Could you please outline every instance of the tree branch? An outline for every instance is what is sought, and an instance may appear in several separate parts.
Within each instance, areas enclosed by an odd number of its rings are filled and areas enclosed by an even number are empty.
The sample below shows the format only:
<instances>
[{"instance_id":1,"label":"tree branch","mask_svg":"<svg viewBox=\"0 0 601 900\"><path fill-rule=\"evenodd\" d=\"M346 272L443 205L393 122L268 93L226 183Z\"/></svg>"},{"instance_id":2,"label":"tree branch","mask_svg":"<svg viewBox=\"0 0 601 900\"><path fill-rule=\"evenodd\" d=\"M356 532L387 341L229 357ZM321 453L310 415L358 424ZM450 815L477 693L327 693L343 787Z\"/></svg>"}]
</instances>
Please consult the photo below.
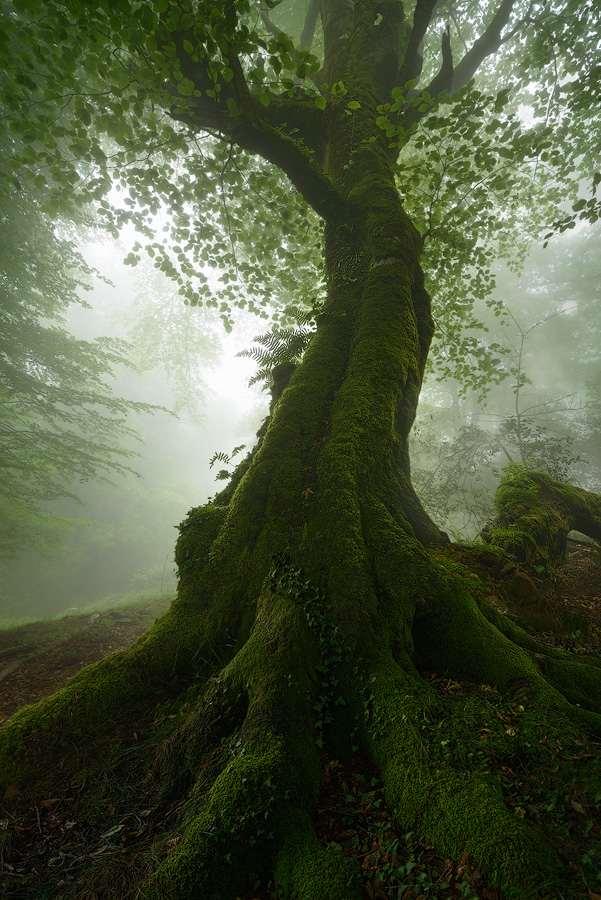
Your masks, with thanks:
<instances>
[{"instance_id":1,"label":"tree branch","mask_svg":"<svg viewBox=\"0 0 601 900\"><path fill-rule=\"evenodd\" d=\"M450 40L450 26L448 25L442 36L442 60L441 67L438 73L435 77L425 89L432 97L436 98L445 91L451 92L454 85L454 74L452 54ZM408 106L405 113L405 127L408 129L412 125L420 120L431 108L420 112L419 107L412 106ZM416 94L421 93L418 90Z\"/></svg>"},{"instance_id":2,"label":"tree branch","mask_svg":"<svg viewBox=\"0 0 601 900\"><path fill-rule=\"evenodd\" d=\"M503 28L507 25L516 0L503 0L490 23L482 35L475 42L455 68L453 79L453 90L457 91L471 80L484 59L498 50L503 42L502 35Z\"/></svg>"},{"instance_id":3,"label":"tree branch","mask_svg":"<svg viewBox=\"0 0 601 900\"><path fill-rule=\"evenodd\" d=\"M291 137L278 130L256 114L251 119L243 114L232 117L225 107L202 107L195 104L185 111L172 110L170 114L175 120L182 121L191 128L216 133L231 140L243 149L260 156L277 167L285 174L311 207L325 220L336 221L340 216L348 214L348 203L327 175L321 172L310 153ZM248 98L252 104L252 98L249 93Z\"/></svg>"},{"instance_id":4,"label":"tree branch","mask_svg":"<svg viewBox=\"0 0 601 900\"><path fill-rule=\"evenodd\" d=\"M448 26L442 37L442 62L439 72L425 89L432 97L436 98L445 91L453 94L470 81L485 58L496 52L503 43L502 31L509 19L516 0L503 0L487 28L464 56L458 65L454 68L450 40L450 27ZM408 128L423 117L431 108L421 112L414 106L406 110L406 127Z\"/></svg>"},{"instance_id":5,"label":"tree branch","mask_svg":"<svg viewBox=\"0 0 601 900\"><path fill-rule=\"evenodd\" d=\"M448 25L442 36L442 59L441 68L426 90L434 97L438 97L445 90L450 92L454 86L454 70L450 39L450 26Z\"/></svg>"},{"instance_id":6,"label":"tree branch","mask_svg":"<svg viewBox=\"0 0 601 900\"><path fill-rule=\"evenodd\" d=\"M413 24L409 34L403 62L399 69L396 86L402 88L408 81L418 79L422 69L423 61L419 49L432 19L437 0L417 0L413 20Z\"/></svg>"},{"instance_id":7,"label":"tree branch","mask_svg":"<svg viewBox=\"0 0 601 900\"><path fill-rule=\"evenodd\" d=\"M307 152L301 148L295 140L277 131L264 122L259 130L248 123L242 123L232 131L232 139L242 148L252 153L256 153L283 171L311 207L323 218L328 221L335 221L348 215L349 205L329 177L320 171Z\"/></svg>"},{"instance_id":8,"label":"tree branch","mask_svg":"<svg viewBox=\"0 0 601 900\"><path fill-rule=\"evenodd\" d=\"M245 116L256 127L260 127L260 121L244 75L240 60L231 48L228 49L228 60L234 74L232 82L235 98Z\"/></svg>"},{"instance_id":9,"label":"tree branch","mask_svg":"<svg viewBox=\"0 0 601 900\"><path fill-rule=\"evenodd\" d=\"M310 0L309 6L307 12L302 33L300 40L300 47L306 49L311 49L319 14L319 0Z\"/></svg>"}]
</instances>

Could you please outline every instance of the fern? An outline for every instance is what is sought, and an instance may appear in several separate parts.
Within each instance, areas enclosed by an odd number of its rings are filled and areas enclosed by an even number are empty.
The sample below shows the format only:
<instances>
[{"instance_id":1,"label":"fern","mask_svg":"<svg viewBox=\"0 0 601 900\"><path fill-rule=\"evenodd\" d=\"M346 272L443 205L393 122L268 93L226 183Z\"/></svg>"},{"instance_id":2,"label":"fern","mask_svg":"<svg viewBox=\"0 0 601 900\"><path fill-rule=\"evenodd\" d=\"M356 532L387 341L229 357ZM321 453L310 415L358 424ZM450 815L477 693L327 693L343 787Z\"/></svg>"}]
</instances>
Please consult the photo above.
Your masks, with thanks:
<instances>
[{"instance_id":1,"label":"fern","mask_svg":"<svg viewBox=\"0 0 601 900\"><path fill-rule=\"evenodd\" d=\"M302 310L292 307L286 308L286 316L294 320L297 326L282 328L278 328L252 338L256 346L240 351L236 356L252 359L260 366L259 371L249 380L249 386L261 381L270 382L274 367L284 362L290 362L297 363L301 358L310 340L315 332L315 320L322 308L316 302L313 307L307 310Z\"/></svg>"},{"instance_id":2,"label":"fern","mask_svg":"<svg viewBox=\"0 0 601 900\"><path fill-rule=\"evenodd\" d=\"M216 452L211 459L209 465L211 469L216 462L221 462L227 465L231 465L233 458L247 446L244 444L234 448L231 454L228 454L222 451ZM219 480L224 480L231 476L227 469L223 469L219 471L215 477Z\"/></svg>"}]
</instances>

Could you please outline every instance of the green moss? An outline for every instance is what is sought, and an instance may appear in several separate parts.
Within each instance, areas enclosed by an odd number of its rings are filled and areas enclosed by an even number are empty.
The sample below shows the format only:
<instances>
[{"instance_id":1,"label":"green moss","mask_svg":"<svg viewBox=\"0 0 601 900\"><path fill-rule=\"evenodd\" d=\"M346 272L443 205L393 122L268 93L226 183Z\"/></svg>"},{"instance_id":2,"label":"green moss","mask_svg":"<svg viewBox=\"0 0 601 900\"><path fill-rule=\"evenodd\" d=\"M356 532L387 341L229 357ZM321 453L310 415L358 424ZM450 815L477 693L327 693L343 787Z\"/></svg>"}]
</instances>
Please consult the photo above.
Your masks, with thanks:
<instances>
[{"instance_id":1,"label":"green moss","mask_svg":"<svg viewBox=\"0 0 601 900\"><path fill-rule=\"evenodd\" d=\"M307 900L361 900L363 893L361 885L361 870L357 861L345 855L339 847L325 847L318 842L313 825L309 816L295 809L288 817L286 836L276 858L273 877L277 889L286 897Z\"/></svg>"},{"instance_id":2,"label":"green moss","mask_svg":"<svg viewBox=\"0 0 601 900\"><path fill-rule=\"evenodd\" d=\"M522 466L512 464L506 468L495 495L497 518L487 535L487 540L502 547L518 559L532 566L542 566L549 571L555 568L565 557L567 535L572 528L581 531L596 539L601 539L601 498L596 494L559 482L542 472L533 472Z\"/></svg>"},{"instance_id":3,"label":"green moss","mask_svg":"<svg viewBox=\"0 0 601 900\"><path fill-rule=\"evenodd\" d=\"M182 900L197 897L230 898L243 891L249 871L261 875L285 841L295 840L290 827L296 816L305 822L318 796L320 769L315 747L311 705L315 689L316 643L307 625L302 609L287 595L265 590L258 605L257 616L250 638L221 673L217 687L213 684L203 699L205 711L213 703L218 720L236 689L243 692L248 704L241 728L225 745L228 756L216 778L207 785L195 746L202 721L194 718L182 734L181 757L189 768L199 766L198 778L190 797L183 840L158 870L152 882L152 891L165 900ZM305 838L299 837L299 846L306 846ZM187 752L185 746L188 741L193 745Z\"/></svg>"},{"instance_id":4,"label":"green moss","mask_svg":"<svg viewBox=\"0 0 601 900\"><path fill-rule=\"evenodd\" d=\"M152 627L127 650L117 652L79 672L65 687L34 705L21 709L0 731L0 785L11 783L20 784L43 774L38 766L40 757L47 762L66 749L72 750L75 733L83 745L92 736L106 729L108 724L118 721L158 692L165 685L190 674L192 667L201 668L202 659L195 657L202 645L203 621L197 616L183 613L173 605Z\"/></svg>"},{"instance_id":5,"label":"green moss","mask_svg":"<svg viewBox=\"0 0 601 900\"><path fill-rule=\"evenodd\" d=\"M370 678L371 705L368 738L374 758L380 767L387 802L405 828L417 831L451 858L460 858L465 851L494 885L499 887L508 900L521 900L525 896L542 897L557 880L559 867L552 854L523 821L506 810L497 792L477 773L456 773L439 760L432 760L419 728L425 712L433 702L432 694L424 685L412 679L397 666L384 662L372 671Z\"/></svg>"}]
</instances>

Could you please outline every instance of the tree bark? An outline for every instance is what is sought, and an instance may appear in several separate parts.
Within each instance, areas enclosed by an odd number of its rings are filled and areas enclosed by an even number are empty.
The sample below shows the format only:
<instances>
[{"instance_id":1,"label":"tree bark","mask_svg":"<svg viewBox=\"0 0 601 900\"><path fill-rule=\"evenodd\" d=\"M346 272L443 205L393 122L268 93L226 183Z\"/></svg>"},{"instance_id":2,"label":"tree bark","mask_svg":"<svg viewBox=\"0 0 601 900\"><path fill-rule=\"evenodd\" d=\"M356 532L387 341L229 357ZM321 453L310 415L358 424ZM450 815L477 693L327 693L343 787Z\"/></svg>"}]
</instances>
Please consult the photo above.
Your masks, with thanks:
<instances>
[{"instance_id":1,"label":"tree bark","mask_svg":"<svg viewBox=\"0 0 601 900\"><path fill-rule=\"evenodd\" d=\"M328 299L315 336L276 405L256 450L237 475L238 487L188 515L178 540L179 591L171 609L131 648L86 669L55 696L17 714L1 732L2 783L27 783L38 771L40 749L47 760L69 750L74 732L99 733L109 720L150 701L162 684L204 674L208 681L197 706L160 755L160 804L179 796L189 797L184 838L157 870L146 890L155 898L235 898L260 860L285 896L342 900L361 896L354 862L318 844L311 819L321 780L313 725L338 754L355 739L380 769L389 806L408 829L416 829L452 858L467 852L509 898L546 895L540 886L554 882L557 862L526 824L508 811L485 779L429 761L414 725L434 704L432 690L417 672L426 669L510 690L513 683L528 684L531 732L555 732L583 728L601 736L601 673L598 663L543 648L511 622L479 604L476 582L444 556L444 539L423 510L411 486L406 442L416 408L432 326L419 260L420 238L406 217L378 147L367 148L346 186L356 216L326 227ZM201 777L213 746L237 732L240 751L211 781ZM233 868L225 867L218 848L226 843ZM256 828L261 816L269 822L268 831ZM328 714L314 711L320 696ZM248 849L251 833L259 843Z\"/></svg>"}]
</instances>

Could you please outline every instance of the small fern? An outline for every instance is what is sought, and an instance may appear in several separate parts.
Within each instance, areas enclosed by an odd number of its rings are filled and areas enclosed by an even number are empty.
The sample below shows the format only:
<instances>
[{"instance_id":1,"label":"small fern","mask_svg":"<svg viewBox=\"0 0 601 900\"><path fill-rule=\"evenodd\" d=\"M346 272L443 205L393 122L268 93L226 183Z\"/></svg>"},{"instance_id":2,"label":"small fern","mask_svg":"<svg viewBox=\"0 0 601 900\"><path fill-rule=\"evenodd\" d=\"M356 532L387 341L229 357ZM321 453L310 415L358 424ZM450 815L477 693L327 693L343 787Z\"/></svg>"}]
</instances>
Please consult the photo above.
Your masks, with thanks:
<instances>
[{"instance_id":1,"label":"small fern","mask_svg":"<svg viewBox=\"0 0 601 900\"><path fill-rule=\"evenodd\" d=\"M210 460L209 466L211 469L216 462L220 462L226 465L233 465L233 458L244 449L247 445L243 444L234 448L230 455L222 451L216 452ZM218 480L225 480L231 477L232 472L226 469L222 469L214 476Z\"/></svg>"},{"instance_id":2,"label":"small fern","mask_svg":"<svg viewBox=\"0 0 601 900\"><path fill-rule=\"evenodd\" d=\"M275 329L252 338L256 346L240 351L237 356L254 360L261 367L249 381L249 386L262 381L267 382L271 381L273 369L278 365L285 362L297 363L301 358L310 340L315 332L315 321L321 310L321 305L316 302L310 310L302 310L292 307L286 309L287 318L295 320L296 326Z\"/></svg>"}]
</instances>

